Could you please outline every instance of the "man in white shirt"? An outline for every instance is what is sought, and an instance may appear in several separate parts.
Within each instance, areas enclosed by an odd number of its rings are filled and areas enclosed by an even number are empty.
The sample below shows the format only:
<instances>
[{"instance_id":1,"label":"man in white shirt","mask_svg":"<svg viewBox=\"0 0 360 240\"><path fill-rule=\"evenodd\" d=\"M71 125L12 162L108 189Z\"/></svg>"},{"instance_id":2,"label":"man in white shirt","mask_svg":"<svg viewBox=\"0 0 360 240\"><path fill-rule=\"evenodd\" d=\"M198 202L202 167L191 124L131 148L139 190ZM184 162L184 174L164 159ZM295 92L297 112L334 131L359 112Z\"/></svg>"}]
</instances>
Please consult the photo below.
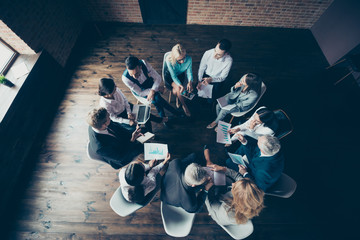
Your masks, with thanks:
<instances>
[{"instance_id":1,"label":"man in white shirt","mask_svg":"<svg viewBox=\"0 0 360 240\"><path fill-rule=\"evenodd\" d=\"M222 39L217 43L216 47L205 52L201 60L199 69L198 74L198 80L199 82L197 88L199 89L202 85L206 85L210 84L213 85L212 95L212 99L217 99L215 98L221 97L221 92L222 88L231 68L233 61L232 57L230 56L229 51L231 47L231 42L226 39Z\"/></svg>"},{"instance_id":2,"label":"man in white shirt","mask_svg":"<svg viewBox=\"0 0 360 240\"><path fill-rule=\"evenodd\" d=\"M161 76L154 70L150 64L133 56L130 56L125 60L126 68L122 76L122 80L129 89L137 96L145 98L150 102L153 103L157 110L164 123L168 122L165 113L164 108L176 116L180 116L181 114L165 101L161 96L159 92L160 88L161 81Z\"/></svg>"}]
</instances>

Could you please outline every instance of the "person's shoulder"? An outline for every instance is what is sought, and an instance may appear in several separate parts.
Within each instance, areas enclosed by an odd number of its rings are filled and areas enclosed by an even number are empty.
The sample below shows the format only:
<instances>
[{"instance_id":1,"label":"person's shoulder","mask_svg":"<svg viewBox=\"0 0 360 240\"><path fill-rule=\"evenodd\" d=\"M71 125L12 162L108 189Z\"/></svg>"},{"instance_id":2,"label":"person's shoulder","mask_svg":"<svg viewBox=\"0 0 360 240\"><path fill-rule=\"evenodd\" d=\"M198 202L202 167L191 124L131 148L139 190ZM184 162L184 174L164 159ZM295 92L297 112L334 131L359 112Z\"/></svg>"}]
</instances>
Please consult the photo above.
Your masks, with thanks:
<instances>
[{"instance_id":1,"label":"person's shoulder","mask_svg":"<svg viewBox=\"0 0 360 240\"><path fill-rule=\"evenodd\" d=\"M224 57L224 61L228 62L232 62L233 60L233 59L230 53L226 53Z\"/></svg>"},{"instance_id":2,"label":"person's shoulder","mask_svg":"<svg viewBox=\"0 0 360 240\"><path fill-rule=\"evenodd\" d=\"M215 50L215 48L211 48L213 49L210 49L206 51L205 51L204 55L206 55L213 54Z\"/></svg>"}]
</instances>

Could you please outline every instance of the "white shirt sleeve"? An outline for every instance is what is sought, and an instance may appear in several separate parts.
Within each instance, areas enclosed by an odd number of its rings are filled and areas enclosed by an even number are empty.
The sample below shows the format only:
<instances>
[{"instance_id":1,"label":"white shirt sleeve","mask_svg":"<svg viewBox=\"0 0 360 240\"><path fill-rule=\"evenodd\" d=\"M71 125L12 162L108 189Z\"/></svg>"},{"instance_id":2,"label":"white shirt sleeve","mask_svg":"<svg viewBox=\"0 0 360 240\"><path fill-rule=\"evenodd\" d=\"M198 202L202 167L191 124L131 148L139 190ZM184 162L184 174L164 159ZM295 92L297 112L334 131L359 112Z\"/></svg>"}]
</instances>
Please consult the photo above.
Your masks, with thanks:
<instances>
[{"instance_id":1,"label":"white shirt sleeve","mask_svg":"<svg viewBox=\"0 0 360 240\"><path fill-rule=\"evenodd\" d=\"M202 81L203 76L207 67L207 62L209 57L207 56L209 55L208 52L210 51L206 51L203 55L202 59L201 60L198 72L198 80L199 82Z\"/></svg>"},{"instance_id":2,"label":"white shirt sleeve","mask_svg":"<svg viewBox=\"0 0 360 240\"><path fill-rule=\"evenodd\" d=\"M151 65L143 60L144 63L148 70L148 75L153 78L154 82L154 83L151 89L157 92L158 90L159 92L159 87L161 83L162 79L161 77Z\"/></svg>"},{"instance_id":3,"label":"white shirt sleeve","mask_svg":"<svg viewBox=\"0 0 360 240\"><path fill-rule=\"evenodd\" d=\"M153 190L155 189L156 185L156 177L160 170L163 168L164 164L163 162L162 162L150 170L146 177L146 181L144 183L144 194L145 196Z\"/></svg>"}]
</instances>

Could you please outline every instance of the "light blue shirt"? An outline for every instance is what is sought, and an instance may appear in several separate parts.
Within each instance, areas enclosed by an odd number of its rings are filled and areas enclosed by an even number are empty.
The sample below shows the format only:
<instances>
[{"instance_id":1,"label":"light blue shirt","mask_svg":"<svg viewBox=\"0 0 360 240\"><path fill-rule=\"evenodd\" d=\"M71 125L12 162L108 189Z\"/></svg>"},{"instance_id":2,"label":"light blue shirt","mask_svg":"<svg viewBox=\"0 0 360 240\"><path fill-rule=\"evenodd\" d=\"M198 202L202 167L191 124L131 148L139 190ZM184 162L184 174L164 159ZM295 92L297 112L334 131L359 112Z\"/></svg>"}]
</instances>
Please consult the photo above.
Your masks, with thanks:
<instances>
[{"instance_id":1,"label":"light blue shirt","mask_svg":"<svg viewBox=\"0 0 360 240\"><path fill-rule=\"evenodd\" d=\"M192 68L192 59L190 56L186 55L186 57L184 61L184 63L180 64L177 61L174 66L171 63L167 58L166 60L166 64L169 72L173 80L177 85L181 85L181 81L179 80L177 76L186 71L187 79L192 82L193 81Z\"/></svg>"}]
</instances>

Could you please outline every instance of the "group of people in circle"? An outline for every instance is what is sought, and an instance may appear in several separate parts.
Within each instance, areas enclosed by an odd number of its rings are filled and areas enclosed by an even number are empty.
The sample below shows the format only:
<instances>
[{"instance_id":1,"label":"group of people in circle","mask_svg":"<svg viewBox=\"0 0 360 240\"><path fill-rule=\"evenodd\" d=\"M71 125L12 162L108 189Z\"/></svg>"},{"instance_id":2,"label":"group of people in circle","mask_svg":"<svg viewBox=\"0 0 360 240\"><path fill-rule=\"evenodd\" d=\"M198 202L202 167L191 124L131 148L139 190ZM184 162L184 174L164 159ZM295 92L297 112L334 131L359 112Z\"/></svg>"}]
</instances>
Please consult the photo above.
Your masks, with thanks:
<instances>
[{"instance_id":1,"label":"group of people in circle","mask_svg":"<svg viewBox=\"0 0 360 240\"><path fill-rule=\"evenodd\" d=\"M188 118L192 115L183 96L184 91L196 93L203 86L212 85L212 96L207 100L211 103L223 94L224 86L233 62L230 52L232 42L223 38L211 49L205 52L201 60L198 75L198 84L194 84L192 69L192 59L181 44L176 44L169 53L165 53L162 77L149 63L134 56L127 57L125 61L126 69L122 75L122 81L137 98L142 98L155 106L159 116L151 114L149 120L144 126L139 126L132 113L133 106L111 78L102 78L99 82L99 107L89 111L88 118L89 148L115 169L121 168L119 174L120 187L124 197L128 202L142 203L147 195L161 185L161 201L167 204L183 208L186 212L199 212L205 202L210 215L217 223L222 225L243 224L259 214L264 207L264 194L281 176L284 166L284 158L279 140L276 136L279 124L273 112L264 106L260 108L245 122L230 129L232 144L225 145L226 150L247 157L248 162L246 166L234 163L230 158L226 160L226 166L220 166L212 162L213 153L210 147L205 146L201 154L192 153L185 157L172 160L170 154L161 162L153 160L146 163L137 159L138 155L143 153L145 147L135 140L145 132L152 131L151 122L162 124L172 130L165 109L176 118ZM248 73L241 77L225 96L227 103L236 105L231 109L223 109L217 103L216 108L217 118L206 127L212 129L231 112L243 112L253 108L260 96L262 80L258 74ZM216 186L205 167L225 173L226 186ZM177 109L167 102L162 96L164 85L176 96Z\"/></svg>"}]
</instances>

